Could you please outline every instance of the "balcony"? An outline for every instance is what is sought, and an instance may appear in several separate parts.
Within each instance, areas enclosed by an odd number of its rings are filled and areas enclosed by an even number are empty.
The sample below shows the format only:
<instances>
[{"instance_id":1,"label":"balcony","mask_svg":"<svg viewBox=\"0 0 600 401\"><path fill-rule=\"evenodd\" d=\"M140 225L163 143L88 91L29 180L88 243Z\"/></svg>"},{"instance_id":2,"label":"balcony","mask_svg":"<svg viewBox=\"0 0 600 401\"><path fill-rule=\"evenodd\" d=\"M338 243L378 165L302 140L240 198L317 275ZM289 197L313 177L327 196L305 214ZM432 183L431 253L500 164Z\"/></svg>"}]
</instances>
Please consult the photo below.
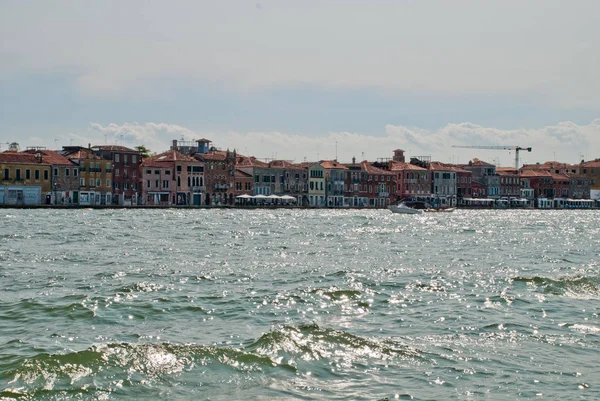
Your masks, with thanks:
<instances>
[{"instance_id":1,"label":"balcony","mask_svg":"<svg viewBox=\"0 0 600 401\"><path fill-rule=\"evenodd\" d=\"M214 190L226 190L230 188L229 184L214 184L213 187Z\"/></svg>"},{"instance_id":2,"label":"balcony","mask_svg":"<svg viewBox=\"0 0 600 401\"><path fill-rule=\"evenodd\" d=\"M193 186L192 189L193 192L204 192L206 191L206 187L204 186Z\"/></svg>"},{"instance_id":3,"label":"balcony","mask_svg":"<svg viewBox=\"0 0 600 401\"><path fill-rule=\"evenodd\" d=\"M378 195L380 197L389 197L390 193L388 192L379 192Z\"/></svg>"}]
</instances>

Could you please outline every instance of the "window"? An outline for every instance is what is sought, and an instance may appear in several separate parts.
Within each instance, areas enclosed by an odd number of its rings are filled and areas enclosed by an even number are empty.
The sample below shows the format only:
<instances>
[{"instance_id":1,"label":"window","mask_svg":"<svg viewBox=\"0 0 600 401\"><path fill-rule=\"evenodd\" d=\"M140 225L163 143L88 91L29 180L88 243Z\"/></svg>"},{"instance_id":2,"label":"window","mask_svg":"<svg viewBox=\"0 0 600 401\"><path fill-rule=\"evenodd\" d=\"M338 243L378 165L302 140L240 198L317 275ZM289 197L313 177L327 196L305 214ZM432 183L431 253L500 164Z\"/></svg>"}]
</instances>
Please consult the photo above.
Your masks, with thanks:
<instances>
[{"instance_id":1,"label":"window","mask_svg":"<svg viewBox=\"0 0 600 401\"><path fill-rule=\"evenodd\" d=\"M160 174L160 170L154 170L154 174L157 175L159 175Z\"/></svg>"},{"instance_id":2,"label":"window","mask_svg":"<svg viewBox=\"0 0 600 401\"><path fill-rule=\"evenodd\" d=\"M114 157L115 164L116 162L117 164L120 160L120 156L119 154L115 154Z\"/></svg>"},{"instance_id":3,"label":"window","mask_svg":"<svg viewBox=\"0 0 600 401\"><path fill-rule=\"evenodd\" d=\"M119 169L115 169L114 174L114 175L118 177L120 174L120 173Z\"/></svg>"},{"instance_id":4,"label":"window","mask_svg":"<svg viewBox=\"0 0 600 401\"><path fill-rule=\"evenodd\" d=\"M169 187L169 181L167 180L163 180L162 183L162 188L164 189L168 189Z\"/></svg>"},{"instance_id":5,"label":"window","mask_svg":"<svg viewBox=\"0 0 600 401\"><path fill-rule=\"evenodd\" d=\"M106 186L108 189L111 185L111 183L110 179L106 179Z\"/></svg>"},{"instance_id":6,"label":"window","mask_svg":"<svg viewBox=\"0 0 600 401\"><path fill-rule=\"evenodd\" d=\"M133 164L137 164L137 157L136 155L132 155L132 162Z\"/></svg>"},{"instance_id":7,"label":"window","mask_svg":"<svg viewBox=\"0 0 600 401\"><path fill-rule=\"evenodd\" d=\"M53 174L54 176L58 176L58 168L54 168L53 170Z\"/></svg>"},{"instance_id":8,"label":"window","mask_svg":"<svg viewBox=\"0 0 600 401\"><path fill-rule=\"evenodd\" d=\"M80 178L80 186L83 187L85 186L85 180L84 178Z\"/></svg>"},{"instance_id":9,"label":"window","mask_svg":"<svg viewBox=\"0 0 600 401\"><path fill-rule=\"evenodd\" d=\"M69 176L70 174L70 170L69 168L65 168L65 176Z\"/></svg>"},{"instance_id":10,"label":"window","mask_svg":"<svg viewBox=\"0 0 600 401\"><path fill-rule=\"evenodd\" d=\"M79 169L75 168L73 170L73 176L76 177L78 176L78 170Z\"/></svg>"},{"instance_id":11,"label":"window","mask_svg":"<svg viewBox=\"0 0 600 401\"><path fill-rule=\"evenodd\" d=\"M150 175L152 172L153 171L148 169L144 172L148 175Z\"/></svg>"},{"instance_id":12,"label":"window","mask_svg":"<svg viewBox=\"0 0 600 401\"><path fill-rule=\"evenodd\" d=\"M155 188L157 188L158 190L159 186L159 180L155 180Z\"/></svg>"},{"instance_id":13,"label":"window","mask_svg":"<svg viewBox=\"0 0 600 401\"><path fill-rule=\"evenodd\" d=\"M25 172L25 178L26 180L30 180L31 178L31 171L30 169L26 169Z\"/></svg>"},{"instance_id":14,"label":"window","mask_svg":"<svg viewBox=\"0 0 600 401\"><path fill-rule=\"evenodd\" d=\"M170 175L171 173L171 171L169 170L165 170L165 175Z\"/></svg>"},{"instance_id":15,"label":"window","mask_svg":"<svg viewBox=\"0 0 600 401\"><path fill-rule=\"evenodd\" d=\"M137 190L137 186L134 182L131 186L132 190Z\"/></svg>"},{"instance_id":16,"label":"window","mask_svg":"<svg viewBox=\"0 0 600 401\"><path fill-rule=\"evenodd\" d=\"M10 170L7 168L5 168L4 171L4 180L9 180L10 178Z\"/></svg>"},{"instance_id":17,"label":"window","mask_svg":"<svg viewBox=\"0 0 600 401\"><path fill-rule=\"evenodd\" d=\"M176 168L178 173L181 173L182 171L182 167L181 165L177 165Z\"/></svg>"},{"instance_id":18,"label":"window","mask_svg":"<svg viewBox=\"0 0 600 401\"><path fill-rule=\"evenodd\" d=\"M101 180L102 179L98 178L96 180L96 186L99 187L101 186Z\"/></svg>"},{"instance_id":19,"label":"window","mask_svg":"<svg viewBox=\"0 0 600 401\"><path fill-rule=\"evenodd\" d=\"M147 180L147 188L150 189L151 185L151 184L150 180Z\"/></svg>"},{"instance_id":20,"label":"window","mask_svg":"<svg viewBox=\"0 0 600 401\"><path fill-rule=\"evenodd\" d=\"M17 181L21 181L22 179L21 173L21 169L19 168L17 169L16 170L16 179Z\"/></svg>"},{"instance_id":21,"label":"window","mask_svg":"<svg viewBox=\"0 0 600 401\"><path fill-rule=\"evenodd\" d=\"M49 178L49 170L44 170L44 180L48 180Z\"/></svg>"},{"instance_id":22,"label":"window","mask_svg":"<svg viewBox=\"0 0 600 401\"><path fill-rule=\"evenodd\" d=\"M89 185L90 187L94 187L95 185L95 180L92 178L90 178L89 181Z\"/></svg>"},{"instance_id":23,"label":"window","mask_svg":"<svg viewBox=\"0 0 600 401\"><path fill-rule=\"evenodd\" d=\"M126 164L128 163L128 155L124 154L126 155L123 155L125 165Z\"/></svg>"},{"instance_id":24,"label":"window","mask_svg":"<svg viewBox=\"0 0 600 401\"><path fill-rule=\"evenodd\" d=\"M120 189L120 183L118 182L114 182L114 187L116 190Z\"/></svg>"},{"instance_id":25,"label":"window","mask_svg":"<svg viewBox=\"0 0 600 401\"><path fill-rule=\"evenodd\" d=\"M90 171L91 171L95 168L95 164L94 162L90 162L89 167L90 165Z\"/></svg>"}]
</instances>

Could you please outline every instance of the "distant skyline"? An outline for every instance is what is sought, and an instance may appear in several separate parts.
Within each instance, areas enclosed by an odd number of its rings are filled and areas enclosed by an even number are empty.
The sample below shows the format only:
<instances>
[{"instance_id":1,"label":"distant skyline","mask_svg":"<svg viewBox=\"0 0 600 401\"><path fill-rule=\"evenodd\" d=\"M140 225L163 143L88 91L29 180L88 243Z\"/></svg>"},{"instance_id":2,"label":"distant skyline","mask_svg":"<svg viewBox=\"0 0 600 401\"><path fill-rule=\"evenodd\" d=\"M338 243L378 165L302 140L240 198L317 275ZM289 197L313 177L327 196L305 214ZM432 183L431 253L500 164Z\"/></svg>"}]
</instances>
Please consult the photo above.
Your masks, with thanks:
<instances>
[{"instance_id":1,"label":"distant skyline","mask_svg":"<svg viewBox=\"0 0 600 401\"><path fill-rule=\"evenodd\" d=\"M505 151L459 149L451 145L502 145L531 146L534 152L522 154L521 161L531 163L555 160L573 163L600 157L600 23L600 2L588 0L472 1L259 1L212 2L208 1L141 2L0 1L0 89L0 143L4 151L8 142L16 141L22 146L55 146L118 143L131 147L143 144L157 153L168 149L173 139L209 138L218 148L229 148L261 158L279 158L298 161L335 158L341 161L390 157L392 149L403 148L409 156L426 155L443 162L465 163L473 157L511 167L515 154Z\"/></svg>"}]
</instances>

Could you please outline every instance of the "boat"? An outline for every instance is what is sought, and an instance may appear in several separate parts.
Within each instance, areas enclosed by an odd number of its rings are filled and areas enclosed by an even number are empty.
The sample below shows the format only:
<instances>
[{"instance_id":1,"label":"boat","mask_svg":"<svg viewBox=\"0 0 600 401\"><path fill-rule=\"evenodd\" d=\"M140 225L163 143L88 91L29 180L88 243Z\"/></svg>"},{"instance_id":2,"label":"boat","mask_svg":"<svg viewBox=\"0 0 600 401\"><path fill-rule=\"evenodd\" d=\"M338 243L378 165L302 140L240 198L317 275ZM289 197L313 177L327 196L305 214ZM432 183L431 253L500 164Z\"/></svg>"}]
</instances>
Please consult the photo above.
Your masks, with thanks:
<instances>
[{"instance_id":1,"label":"boat","mask_svg":"<svg viewBox=\"0 0 600 401\"><path fill-rule=\"evenodd\" d=\"M425 209L424 212L443 212L447 213L454 212L455 208L427 208L429 209Z\"/></svg>"},{"instance_id":2,"label":"boat","mask_svg":"<svg viewBox=\"0 0 600 401\"><path fill-rule=\"evenodd\" d=\"M416 209L409 206L402 202L397 205L392 205L388 206L388 208L392 213L413 214L420 214L424 211L420 209Z\"/></svg>"}]
</instances>

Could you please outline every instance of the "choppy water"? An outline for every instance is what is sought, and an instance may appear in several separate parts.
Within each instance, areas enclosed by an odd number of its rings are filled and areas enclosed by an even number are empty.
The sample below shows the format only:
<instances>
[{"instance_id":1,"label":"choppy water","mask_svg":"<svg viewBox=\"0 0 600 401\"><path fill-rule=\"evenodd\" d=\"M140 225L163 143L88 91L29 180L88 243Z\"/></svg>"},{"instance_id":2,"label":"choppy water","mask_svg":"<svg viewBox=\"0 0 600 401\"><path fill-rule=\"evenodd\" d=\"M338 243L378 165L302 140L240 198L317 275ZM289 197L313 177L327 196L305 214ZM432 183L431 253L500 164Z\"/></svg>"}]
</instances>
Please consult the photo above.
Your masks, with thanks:
<instances>
[{"instance_id":1,"label":"choppy water","mask_svg":"<svg viewBox=\"0 0 600 401\"><path fill-rule=\"evenodd\" d=\"M397 215L386 211L244 210L2 210L0 226L0 399L292 399L414 399L418 400L559 399L600 399L600 322L598 318L600 294L600 211L457 211L451 214Z\"/></svg>"}]
</instances>

